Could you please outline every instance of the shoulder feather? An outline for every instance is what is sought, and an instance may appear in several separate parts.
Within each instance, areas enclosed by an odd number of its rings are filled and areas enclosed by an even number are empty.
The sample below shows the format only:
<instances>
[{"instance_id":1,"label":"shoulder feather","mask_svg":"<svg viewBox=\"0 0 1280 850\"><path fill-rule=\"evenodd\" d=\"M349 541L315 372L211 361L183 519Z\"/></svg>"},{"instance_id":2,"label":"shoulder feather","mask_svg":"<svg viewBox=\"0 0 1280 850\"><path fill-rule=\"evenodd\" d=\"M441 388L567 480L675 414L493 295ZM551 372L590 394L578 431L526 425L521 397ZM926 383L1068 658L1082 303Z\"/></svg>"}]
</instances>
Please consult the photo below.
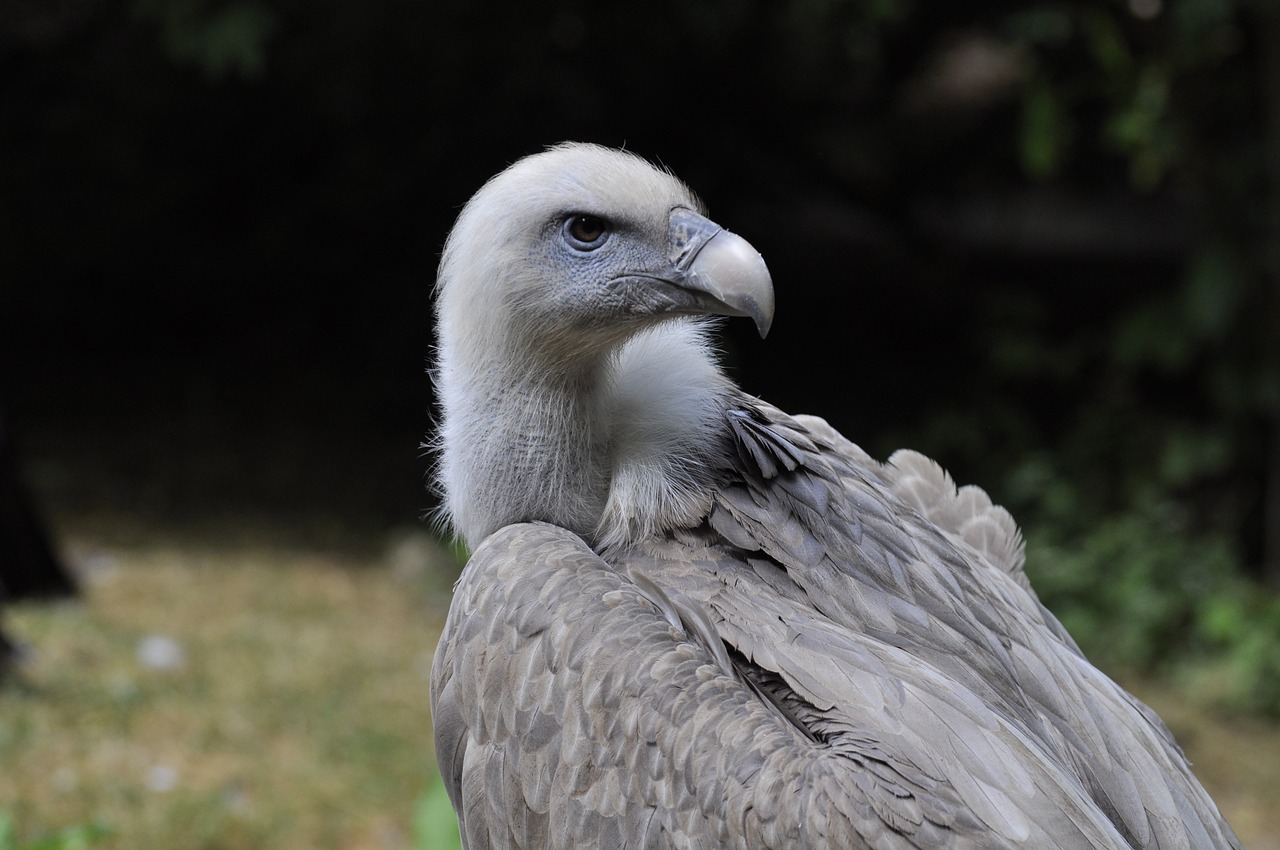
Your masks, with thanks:
<instances>
[{"instance_id":1,"label":"shoulder feather","mask_svg":"<svg viewBox=\"0 0 1280 850\"><path fill-rule=\"evenodd\" d=\"M957 487L950 475L935 461L916 451L901 449L892 455L885 466L885 474L892 490L896 495L947 534L971 547L991 564L1017 578L1024 587L1030 587L1024 572L1024 543L1016 522L1006 509L993 503L984 490L972 485Z\"/></svg>"}]
</instances>

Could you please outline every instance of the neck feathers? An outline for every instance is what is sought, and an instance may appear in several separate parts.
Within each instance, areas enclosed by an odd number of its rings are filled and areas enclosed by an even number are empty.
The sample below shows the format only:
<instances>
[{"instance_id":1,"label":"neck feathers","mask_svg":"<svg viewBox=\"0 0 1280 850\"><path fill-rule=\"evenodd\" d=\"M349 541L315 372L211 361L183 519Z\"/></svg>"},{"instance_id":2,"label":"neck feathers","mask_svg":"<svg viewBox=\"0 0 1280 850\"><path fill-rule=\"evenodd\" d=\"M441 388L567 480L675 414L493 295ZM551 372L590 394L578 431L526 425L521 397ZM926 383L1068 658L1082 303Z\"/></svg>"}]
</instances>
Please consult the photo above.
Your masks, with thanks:
<instances>
[{"instance_id":1,"label":"neck feathers","mask_svg":"<svg viewBox=\"0 0 1280 850\"><path fill-rule=\"evenodd\" d=\"M609 495L595 532L598 548L620 547L676 527L693 525L706 515L719 469L723 469L729 453L723 414L733 387L718 368L705 321L685 320L660 325L630 340L617 354L613 366L608 408L611 419L611 473Z\"/></svg>"},{"instance_id":2,"label":"neck feathers","mask_svg":"<svg viewBox=\"0 0 1280 850\"><path fill-rule=\"evenodd\" d=\"M599 550L622 547L671 528L695 524L706 514L717 473L729 456L722 415L733 388L717 367L704 322L674 319L635 336L591 368L572 375L530 374L516 366L508 373L443 360L436 378L443 411L438 478L445 497L444 509L455 530L473 547L489 534L513 522L542 520L574 530Z\"/></svg>"}]
</instances>

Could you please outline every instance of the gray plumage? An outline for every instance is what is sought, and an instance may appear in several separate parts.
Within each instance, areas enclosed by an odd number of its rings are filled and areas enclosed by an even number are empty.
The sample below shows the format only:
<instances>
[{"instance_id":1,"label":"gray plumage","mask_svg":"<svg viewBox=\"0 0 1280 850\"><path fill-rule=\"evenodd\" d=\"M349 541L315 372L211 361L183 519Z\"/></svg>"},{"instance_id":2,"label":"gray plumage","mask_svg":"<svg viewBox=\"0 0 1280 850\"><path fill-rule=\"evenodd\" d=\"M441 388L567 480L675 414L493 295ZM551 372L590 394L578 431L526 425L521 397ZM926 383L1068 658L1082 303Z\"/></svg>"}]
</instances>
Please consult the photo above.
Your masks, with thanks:
<instances>
[{"instance_id":1,"label":"gray plumage","mask_svg":"<svg viewBox=\"0 0 1280 850\"><path fill-rule=\"evenodd\" d=\"M1021 538L1011 517L976 487L958 489L934 462L907 451L878 464L819 418L792 417L739 391L718 369L706 338L705 315L747 315L765 332L774 311L769 273L745 241L713 225L681 182L630 154L587 145L563 145L519 162L493 179L466 205L446 245L438 281L439 473L446 515L474 551L459 581L432 671L432 706L439 765L469 847L1195 848L1240 846L1156 715L1093 667L1034 594L1023 571Z\"/></svg>"}]
</instances>

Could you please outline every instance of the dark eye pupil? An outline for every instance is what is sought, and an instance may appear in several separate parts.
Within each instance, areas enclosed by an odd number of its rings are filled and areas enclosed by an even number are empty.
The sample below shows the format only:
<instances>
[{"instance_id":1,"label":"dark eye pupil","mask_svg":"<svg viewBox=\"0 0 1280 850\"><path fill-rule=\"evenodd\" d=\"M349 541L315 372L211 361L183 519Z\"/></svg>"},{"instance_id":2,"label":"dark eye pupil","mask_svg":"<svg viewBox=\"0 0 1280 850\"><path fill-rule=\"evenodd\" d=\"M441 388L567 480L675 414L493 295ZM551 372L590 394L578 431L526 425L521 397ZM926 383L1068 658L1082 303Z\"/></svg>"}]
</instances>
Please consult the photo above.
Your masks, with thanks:
<instances>
[{"instance_id":1,"label":"dark eye pupil","mask_svg":"<svg viewBox=\"0 0 1280 850\"><path fill-rule=\"evenodd\" d=\"M593 243L600 239L606 232L607 226L603 219L595 216L585 215L577 215L570 220L568 229L570 237L582 243Z\"/></svg>"}]
</instances>

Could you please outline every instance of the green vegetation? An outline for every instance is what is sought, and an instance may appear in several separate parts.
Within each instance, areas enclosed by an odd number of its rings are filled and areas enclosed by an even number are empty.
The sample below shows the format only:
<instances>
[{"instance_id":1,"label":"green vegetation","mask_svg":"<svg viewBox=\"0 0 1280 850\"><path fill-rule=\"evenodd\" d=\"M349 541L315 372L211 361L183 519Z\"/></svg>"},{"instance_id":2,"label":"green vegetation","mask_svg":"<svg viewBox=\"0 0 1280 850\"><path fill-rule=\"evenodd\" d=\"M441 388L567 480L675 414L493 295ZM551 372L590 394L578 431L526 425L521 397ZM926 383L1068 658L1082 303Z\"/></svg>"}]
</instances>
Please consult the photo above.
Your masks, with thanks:
<instances>
[{"instance_id":1,"label":"green vegetation","mask_svg":"<svg viewBox=\"0 0 1280 850\"><path fill-rule=\"evenodd\" d=\"M53 834L24 843L17 843L13 833L13 818L7 813L0 810L0 850L88 850L100 839L110 834L110 827L97 823L87 826L65 828Z\"/></svg>"},{"instance_id":2,"label":"green vegetation","mask_svg":"<svg viewBox=\"0 0 1280 850\"><path fill-rule=\"evenodd\" d=\"M420 799L414 814L413 827L413 850L460 850L461 844L457 820L446 791L441 783L435 782Z\"/></svg>"}]
</instances>

